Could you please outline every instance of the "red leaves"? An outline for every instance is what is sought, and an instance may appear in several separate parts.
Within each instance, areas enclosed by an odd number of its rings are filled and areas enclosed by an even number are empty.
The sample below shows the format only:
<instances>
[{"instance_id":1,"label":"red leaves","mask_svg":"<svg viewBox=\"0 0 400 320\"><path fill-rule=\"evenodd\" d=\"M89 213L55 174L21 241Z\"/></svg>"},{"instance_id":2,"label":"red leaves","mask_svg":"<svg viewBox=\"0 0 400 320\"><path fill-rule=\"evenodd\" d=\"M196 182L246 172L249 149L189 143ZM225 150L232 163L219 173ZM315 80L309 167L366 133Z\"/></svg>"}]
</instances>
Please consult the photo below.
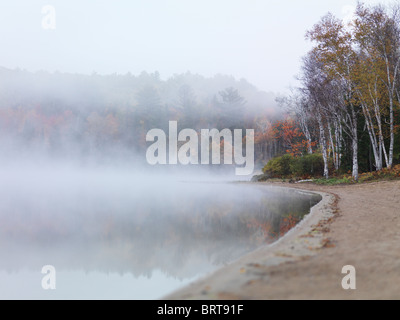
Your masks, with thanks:
<instances>
[{"instance_id":1,"label":"red leaves","mask_svg":"<svg viewBox=\"0 0 400 320\"><path fill-rule=\"evenodd\" d=\"M281 140L286 148L286 153L290 154L294 156L298 156L302 154L305 149L306 151L309 142L303 139L304 135L303 133L297 125L297 123L292 119L288 118L281 121L277 121L272 127L274 135L274 139ZM315 143L312 144L315 146Z\"/></svg>"}]
</instances>

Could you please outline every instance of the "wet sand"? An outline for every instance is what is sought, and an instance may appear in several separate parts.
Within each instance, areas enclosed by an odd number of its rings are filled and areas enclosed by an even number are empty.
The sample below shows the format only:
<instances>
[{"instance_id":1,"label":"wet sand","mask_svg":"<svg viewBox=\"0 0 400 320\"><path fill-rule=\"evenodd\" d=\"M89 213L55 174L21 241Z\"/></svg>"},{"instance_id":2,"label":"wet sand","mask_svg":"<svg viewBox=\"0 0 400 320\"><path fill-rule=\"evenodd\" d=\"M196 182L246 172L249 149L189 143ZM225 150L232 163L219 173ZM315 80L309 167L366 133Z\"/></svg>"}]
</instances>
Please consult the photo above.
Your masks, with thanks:
<instances>
[{"instance_id":1,"label":"wet sand","mask_svg":"<svg viewBox=\"0 0 400 320\"><path fill-rule=\"evenodd\" d=\"M322 195L323 199L302 222L281 239L272 245L263 247L251 253L184 288L165 297L167 299L255 299L259 300L274 299L400 299L400 181L388 181L342 186L321 186L310 184L288 184L272 183L277 187L288 187L317 192ZM344 276L341 272L344 265L353 265L356 270L356 290L343 290L341 283Z\"/></svg>"}]
</instances>

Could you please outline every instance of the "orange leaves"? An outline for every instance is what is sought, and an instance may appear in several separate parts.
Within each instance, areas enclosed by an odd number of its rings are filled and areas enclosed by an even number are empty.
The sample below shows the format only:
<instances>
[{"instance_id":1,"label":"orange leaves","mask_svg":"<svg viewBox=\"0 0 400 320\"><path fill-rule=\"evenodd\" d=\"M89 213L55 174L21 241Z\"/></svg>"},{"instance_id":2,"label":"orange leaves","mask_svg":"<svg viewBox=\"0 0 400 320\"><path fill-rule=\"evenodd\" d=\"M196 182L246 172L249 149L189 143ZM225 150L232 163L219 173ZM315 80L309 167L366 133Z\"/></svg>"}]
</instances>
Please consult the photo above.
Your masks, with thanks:
<instances>
[{"instance_id":1,"label":"orange leaves","mask_svg":"<svg viewBox=\"0 0 400 320\"><path fill-rule=\"evenodd\" d=\"M290 216L283 218L281 222L279 231L279 235L282 236L288 232L291 229L299 222L299 218L292 215L288 215Z\"/></svg>"},{"instance_id":2,"label":"orange leaves","mask_svg":"<svg viewBox=\"0 0 400 320\"><path fill-rule=\"evenodd\" d=\"M301 219L291 214L285 217L281 217L278 224L272 220L264 221L260 221L254 218L247 223L247 227L253 229L258 230L262 238L262 242L266 242L269 243L274 241L280 237L284 235L297 224Z\"/></svg>"},{"instance_id":3,"label":"orange leaves","mask_svg":"<svg viewBox=\"0 0 400 320\"><path fill-rule=\"evenodd\" d=\"M260 240L263 242L268 242L268 243L272 242L275 237L276 239L276 234L274 230L270 221L264 222L262 222L257 219L253 218L247 223L247 227L250 229L254 229L259 231L260 234L262 239Z\"/></svg>"},{"instance_id":4,"label":"orange leaves","mask_svg":"<svg viewBox=\"0 0 400 320\"><path fill-rule=\"evenodd\" d=\"M286 120L276 122L273 126L273 131L275 134L275 138L277 139L282 138L286 141L290 141L294 139L295 138L304 136L303 135L303 134L297 126L294 120L290 119L286 119Z\"/></svg>"},{"instance_id":5,"label":"orange leaves","mask_svg":"<svg viewBox=\"0 0 400 320\"><path fill-rule=\"evenodd\" d=\"M308 141L305 141L303 132L301 131L296 122L292 119L289 118L284 120L277 122L273 124L272 129L274 135L274 139L282 141L286 149L286 153L290 154L293 156L298 156L302 154L304 150L306 150L308 146ZM312 143L313 147L317 143Z\"/></svg>"}]
</instances>

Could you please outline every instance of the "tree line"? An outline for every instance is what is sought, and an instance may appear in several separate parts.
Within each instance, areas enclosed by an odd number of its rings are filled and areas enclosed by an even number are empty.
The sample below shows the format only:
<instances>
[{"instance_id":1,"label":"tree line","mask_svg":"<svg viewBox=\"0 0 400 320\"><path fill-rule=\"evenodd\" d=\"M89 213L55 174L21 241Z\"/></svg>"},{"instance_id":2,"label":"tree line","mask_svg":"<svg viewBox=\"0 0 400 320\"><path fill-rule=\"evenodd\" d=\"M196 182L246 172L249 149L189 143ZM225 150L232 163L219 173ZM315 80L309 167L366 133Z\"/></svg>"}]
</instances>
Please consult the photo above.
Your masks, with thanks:
<instances>
[{"instance_id":1,"label":"tree line","mask_svg":"<svg viewBox=\"0 0 400 320\"><path fill-rule=\"evenodd\" d=\"M313 47L302 60L302 66L299 78L301 86L293 91L290 95L280 99L281 105L285 106L289 115L287 121L302 133L289 139L286 145L290 147L286 152L302 156L316 152L321 154L323 161L323 175L326 179L331 175L339 172L350 171L354 180L358 180L359 173L393 167L400 159L399 111L400 91L400 6L389 7L381 5L368 6L358 2L353 19L347 23L328 13L306 33L306 39L312 42ZM281 132L285 133L284 127Z\"/></svg>"},{"instance_id":2,"label":"tree line","mask_svg":"<svg viewBox=\"0 0 400 320\"><path fill-rule=\"evenodd\" d=\"M158 72L151 73L143 72L136 76L131 74L119 75L99 75L95 73L91 75L39 72L34 73L23 70L11 70L0 67L0 147L2 158L23 153L27 155L35 153L65 157L95 156L99 159L127 158L134 156L145 161L145 153L147 148L146 133L153 128L158 128L168 132L168 121L178 121L178 129L190 128L200 132L201 129L255 129L259 135L264 131L266 122L269 126L272 121L280 118L281 113L276 106L275 95L259 90L244 79L237 80L231 76L219 75L208 78L188 72L184 74L177 74L165 80L161 79ZM272 155L258 151L258 159L260 163L267 161Z\"/></svg>"}]
</instances>

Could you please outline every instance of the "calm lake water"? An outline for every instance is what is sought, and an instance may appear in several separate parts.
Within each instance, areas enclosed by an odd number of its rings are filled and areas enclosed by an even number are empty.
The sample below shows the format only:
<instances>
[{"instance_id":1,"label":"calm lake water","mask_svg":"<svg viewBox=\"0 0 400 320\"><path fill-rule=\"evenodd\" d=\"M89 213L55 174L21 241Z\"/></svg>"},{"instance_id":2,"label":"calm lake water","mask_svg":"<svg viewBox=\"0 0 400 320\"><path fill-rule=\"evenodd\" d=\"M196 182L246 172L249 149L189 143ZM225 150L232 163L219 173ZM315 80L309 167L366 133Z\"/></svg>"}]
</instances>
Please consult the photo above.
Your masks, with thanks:
<instances>
[{"instance_id":1,"label":"calm lake water","mask_svg":"<svg viewBox=\"0 0 400 320\"><path fill-rule=\"evenodd\" d=\"M196 179L171 175L163 177L126 170L57 168L15 170L3 166L0 184L0 299L157 299L267 243L275 241L306 214L322 198L316 195L257 185L211 181L206 177ZM43 290L41 283L44 276L41 272L43 265L53 265L56 271L56 290Z\"/></svg>"}]
</instances>

